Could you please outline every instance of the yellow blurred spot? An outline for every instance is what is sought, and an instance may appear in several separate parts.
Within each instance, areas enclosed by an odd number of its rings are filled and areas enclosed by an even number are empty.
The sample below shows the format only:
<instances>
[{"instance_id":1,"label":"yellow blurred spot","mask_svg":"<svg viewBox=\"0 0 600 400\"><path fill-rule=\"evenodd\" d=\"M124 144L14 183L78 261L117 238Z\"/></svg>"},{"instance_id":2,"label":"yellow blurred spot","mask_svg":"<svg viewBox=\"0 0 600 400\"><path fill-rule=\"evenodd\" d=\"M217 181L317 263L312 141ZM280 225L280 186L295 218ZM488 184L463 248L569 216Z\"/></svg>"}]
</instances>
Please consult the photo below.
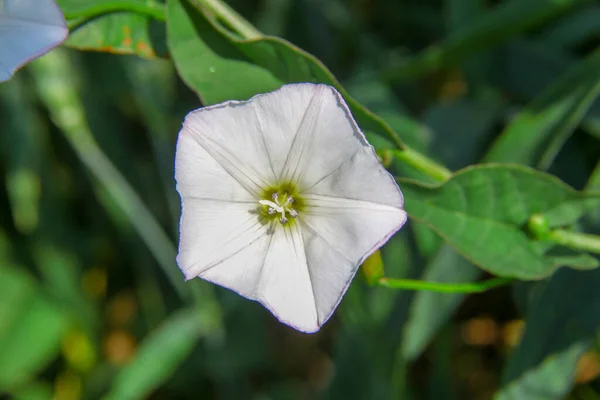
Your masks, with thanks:
<instances>
[{"instance_id":1,"label":"yellow blurred spot","mask_svg":"<svg viewBox=\"0 0 600 400\"><path fill-rule=\"evenodd\" d=\"M130 47L131 46L133 42L131 36L131 30L129 26L124 26L123 29L123 36L124 36L123 40L122 45L126 47Z\"/></svg>"},{"instance_id":2,"label":"yellow blurred spot","mask_svg":"<svg viewBox=\"0 0 600 400\"><path fill-rule=\"evenodd\" d=\"M474 318L464 323L461 330L463 339L466 343L472 346L487 346L495 343L498 337L498 327L496 322L489 317L477 317L479 318Z\"/></svg>"},{"instance_id":3,"label":"yellow blurred spot","mask_svg":"<svg viewBox=\"0 0 600 400\"><path fill-rule=\"evenodd\" d=\"M508 322L503 326L502 331L502 338L503 342L507 347L512 348L516 346L520 342L525 326L524 320L513 320Z\"/></svg>"},{"instance_id":4,"label":"yellow blurred spot","mask_svg":"<svg viewBox=\"0 0 600 400\"><path fill-rule=\"evenodd\" d=\"M575 379L577 384L585 383L595 379L596 377L600 376L600 354L590 351L582 355L578 362Z\"/></svg>"},{"instance_id":5,"label":"yellow blurred spot","mask_svg":"<svg viewBox=\"0 0 600 400\"><path fill-rule=\"evenodd\" d=\"M377 153L378 158L380 162L384 165L385 168L389 168L393 160L393 156L390 150L388 149L383 149L383 150Z\"/></svg>"},{"instance_id":6,"label":"yellow blurred spot","mask_svg":"<svg viewBox=\"0 0 600 400\"><path fill-rule=\"evenodd\" d=\"M55 382L55 391L54 395L53 400L77 400L81 398L82 391L81 388L81 378L77 374L70 370L65 370L58 375Z\"/></svg>"},{"instance_id":7,"label":"yellow blurred spot","mask_svg":"<svg viewBox=\"0 0 600 400\"><path fill-rule=\"evenodd\" d=\"M155 56L155 54L153 50L147 43L143 42L138 42L136 45L136 51L142 55L147 57L151 57Z\"/></svg>"},{"instance_id":8,"label":"yellow blurred spot","mask_svg":"<svg viewBox=\"0 0 600 400\"><path fill-rule=\"evenodd\" d=\"M132 334L123 330L115 330L108 333L104 339L103 346L104 356L108 362L114 365L121 366L125 364L134 356L136 349L136 341Z\"/></svg>"},{"instance_id":9,"label":"yellow blurred spot","mask_svg":"<svg viewBox=\"0 0 600 400\"><path fill-rule=\"evenodd\" d=\"M123 292L118 294L110 300L107 310L107 317L109 325L118 327L127 325L133 318L136 314L138 309L137 301L131 293Z\"/></svg>"},{"instance_id":10,"label":"yellow blurred spot","mask_svg":"<svg viewBox=\"0 0 600 400\"><path fill-rule=\"evenodd\" d=\"M96 353L90 339L81 331L77 330L73 330L63 338L62 345L62 351L65 358L71 367L78 371L85 372L90 371L96 362Z\"/></svg>"},{"instance_id":11,"label":"yellow blurred spot","mask_svg":"<svg viewBox=\"0 0 600 400\"><path fill-rule=\"evenodd\" d=\"M362 274L366 281L370 285L374 285L378 280L384 276L384 266L380 250L377 250L364 261L361 268Z\"/></svg>"}]
</instances>

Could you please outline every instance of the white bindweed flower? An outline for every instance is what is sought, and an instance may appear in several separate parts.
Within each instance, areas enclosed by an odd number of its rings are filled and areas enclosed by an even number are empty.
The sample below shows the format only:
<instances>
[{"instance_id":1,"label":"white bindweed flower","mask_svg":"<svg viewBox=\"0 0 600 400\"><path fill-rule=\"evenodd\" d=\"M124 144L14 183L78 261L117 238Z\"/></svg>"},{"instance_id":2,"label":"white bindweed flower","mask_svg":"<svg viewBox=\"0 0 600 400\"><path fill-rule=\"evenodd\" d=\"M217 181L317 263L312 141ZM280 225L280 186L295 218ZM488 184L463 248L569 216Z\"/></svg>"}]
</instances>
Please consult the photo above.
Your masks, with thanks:
<instances>
[{"instance_id":1,"label":"white bindweed flower","mask_svg":"<svg viewBox=\"0 0 600 400\"><path fill-rule=\"evenodd\" d=\"M362 261L389 239L406 221L402 195L394 179L384 168L357 125L341 95L332 87L307 83L287 85L271 93L256 96L248 101L232 101L194 111L187 116L178 137L176 160L177 188L182 199L178 264L187 279L199 277L235 291L247 298L259 301L282 322L304 332L315 332L331 317Z\"/></svg>"},{"instance_id":2,"label":"white bindweed flower","mask_svg":"<svg viewBox=\"0 0 600 400\"><path fill-rule=\"evenodd\" d=\"M64 16L54 0L0 0L0 82L8 80L18 68L31 60L40 56L62 43L68 35Z\"/></svg>"}]
</instances>

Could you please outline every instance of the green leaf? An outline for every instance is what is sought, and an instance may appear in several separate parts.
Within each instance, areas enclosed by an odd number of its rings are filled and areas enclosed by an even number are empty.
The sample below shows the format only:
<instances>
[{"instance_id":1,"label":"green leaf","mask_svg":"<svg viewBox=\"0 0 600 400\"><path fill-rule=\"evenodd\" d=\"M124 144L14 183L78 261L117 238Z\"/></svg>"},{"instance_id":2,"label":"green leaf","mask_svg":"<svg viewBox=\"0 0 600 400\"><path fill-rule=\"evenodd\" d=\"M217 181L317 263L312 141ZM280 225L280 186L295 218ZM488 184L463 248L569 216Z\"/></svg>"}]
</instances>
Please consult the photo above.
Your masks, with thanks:
<instances>
[{"instance_id":1,"label":"green leaf","mask_svg":"<svg viewBox=\"0 0 600 400\"><path fill-rule=\"evenodd\" d=\"M52 388L50 384L38 382L34 382L36 383L31 383L24 387L19 389L15 392L12 392L13 400L52 400L54 397Z\"/></svg>"},{"instance_id":2,"label":"green leaf","mask_svg":"<svg viewBox=\"0 0 600 400\"><path fill-rule=\"evenodd\" d=\"M186 1L182 0L168 1L167 8L167 20L168 46L176 67L181 77L188 86L198 94L205 106L229 100L245 100L259 93L274 90L280 86L281 82L268 71L251 63L241 52L222 35L213 28L203 16Z\"/></svg>"},{"instance_id":3,"label":"green leaf","mask_svg":"<svg viewBox=\"0 0 600 400\"><path fill-rule=\"evenodd\" d=\"M271 91L286 83L301 82L319 82L334 86L342 93L362 129L367 133L373 132L390 139L399 147L404 147L397 133L392 130L387 123L351 98L331 73L318 59L284 40L276 37L262 36L258 39L246 40L240 39L226 30L210 16L210 11L200 5L194 6L185 0L169 0L167 6L167 16L168 46L180 76L200 97L205 105L212 104L234 99L245 100L259 93Z\"/></svg>"},{"instance_id":4,"label":"green leaf","mask_svg":"<svg viewBox=\"0 0 600 400\"><path fill-rule=\"evenodd\" d=\"M537 400L562 399L571 389L578 359L592 343L600 327L600 290L600 270L583 272L570 270L559 270L535 297L528 310L524 335L518 347L508 361L505 373L503 388L496 396L496 400Z\"/></svg>"},{"instance_id":5,"label":"green leaf","mask_svg":"<svg viewBox=\"0 0 600 400\"><path fill-rule=\"evenodd\" d=\"M583 119L587 111L600 92L600 77L597 72L600 68L600 51L599 49L571 68L540 95L534 99L532 103L522 110L496 141L483 161L490 162L514 162L537 166L542 169L548 168L564 143Z\"/></svg>"},{"instance_id":6,"label":"green leaf","mask_svg":"<svg viewBox=\"0 0 600 400\"><path fill-rule=\"evenodd\" d=\"M562 1L550 0L511 0L502 2L493 9L448 37L443 43L431 46L420 54L398 67L392 67L382 72L385 78L396 81L405 80L415 76L424 74L440 68L453 65L482 50L488 49L525 31L540 25L555 17L565 13L574 7L592 0L566 0Z\"/></svg>"},{"instance_id":7,"label":"green leaf","mask_svg":"<svg viewBox=\"0 0 600 400\"><path fill-rule=\"evenodd\" d=\"M119 372L113 383L110 393L106 396L106 400L134 399L147 398L153 391L169 378L192 351L204 333L212 331L210 324L203 320L197 310L181 310L171 315L167 321L147 338L142 344L135 358Z\"/></svg>"},{"instance_id":8,"label":"green leaf","mask_svg":"<svg viewBox=\"0 0 600 400\"><path fill-rule=\"evenodd\" d=\"M401 347L403 357L411 361L416 359L423 351L447 319L456 309L466 295L459 293L444 293L423 291L416 294L411 304L409 318L406 323ZM458 283L474 281L482 275L482 271L474 266L448 246L442 246L438 252L429 262L421 279L430 282Z\"/></svg>"},{"instance_id":9,"label":"green leaf","mask_svg":"<svg viewBox=\"0 0 600 400\"><path fill-rule=\"evenodd\" d=\"M531 215L552 209L566 202L575 201L587 195L577 192L553 177L525 167L505 165L483 165L465 169L457 173L449 180L438 186L427 185L415 182L398 180L405 197L405 206L409 216L429 225L448 243L471 262L496 275L524 279L539 279L549 275L556 269L555 261L544 253L544 249L535 245L522 228Z\"/></svg>"},{"instance_id":10,"label":"green leaf","mask_svg":"<svg viewBox=\"0 0 600 400\"><path fill-rule=\"evenodd\" d=\"M147 58L161 57L166 55L166 39L164 23L158 21L164 21L164 5L157 1L135 0L102 0L93 2L82 0L57 0L68 21L71 32L65 44L71 47L83 50L101 51L120 54L133 54Z\"/></svg>"},{"instance_id":11,"label":"green leaf","mask_svg":"<svg viewBox=\"0 0 600 400\"><path fill-rule=\"evenodd\" d=\"M573 200L559 205L541 214L542 216L547 222L549 228L565 226L570 225L576 222L583 216L591 211L597 210L600 206L600 192L588 192L588 197Z\"/></svg>"},{"instance_id":12,"label":"green leaf","mask_svg":"<svg viewBox=\"0 0 600 400\"><path fill-rule=\"evenodd\" d=\"M551 256L555 266L558 267L565 265L567 265L573 269L582 270L594 269L598 267L600 263L596 258L586 253L580 253L582 254L566 255L555 255Z\"/></svg>"},{"instance_id":13,"label":"green leaf","mask_svg":"<svg viewBox=\"0 0 600 400\"><path fill-rule=\"evenodd\" d=\"M53 305L40 293L33 280L24 273L14 268L3 266L0 270L0 355L0 392L7 391L26 382L56 356L59 350L61 338L67 327L67 321L63 313Z\"/></svg>"}]
</instances>

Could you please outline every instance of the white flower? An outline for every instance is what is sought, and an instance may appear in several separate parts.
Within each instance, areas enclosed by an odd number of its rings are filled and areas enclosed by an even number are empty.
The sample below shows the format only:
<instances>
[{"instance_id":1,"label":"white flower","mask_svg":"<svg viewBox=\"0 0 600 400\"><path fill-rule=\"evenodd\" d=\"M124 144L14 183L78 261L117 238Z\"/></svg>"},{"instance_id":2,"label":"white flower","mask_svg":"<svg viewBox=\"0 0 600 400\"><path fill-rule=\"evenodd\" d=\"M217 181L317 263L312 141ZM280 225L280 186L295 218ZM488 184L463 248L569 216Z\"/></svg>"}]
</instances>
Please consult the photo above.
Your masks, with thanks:
<instances>
[{"instance_id":1,"label":"white flower","mask_svg":"<svg viewBox=\"0 0 600 400\"><path fill-rule=\"evenodd\" d=\"M394 179L383 167L354 120L341 95L331 86L304 83L287 85L271 93L256 96L248 101L232 101L191 112L186 118L177 142L176 171L177 188L182 198L178 263L187 280L199 277L235 291L245 297L259 301L282 322L304 332L315 332L329 319L364 259L386 242L406 221L402 195Z\"/></svg>"},{"instance_id":2,"label":"white flower","mask_svg":"<svg viewBox=\"0 0 600 400\"><path fill-rule=\"evenodd\" d=\"M17 69L29 61L44 54L62 43L68 35L68 31L63 14L53 0L0 0L0 82L8 80Z\"/></svg>"}]
</instances>

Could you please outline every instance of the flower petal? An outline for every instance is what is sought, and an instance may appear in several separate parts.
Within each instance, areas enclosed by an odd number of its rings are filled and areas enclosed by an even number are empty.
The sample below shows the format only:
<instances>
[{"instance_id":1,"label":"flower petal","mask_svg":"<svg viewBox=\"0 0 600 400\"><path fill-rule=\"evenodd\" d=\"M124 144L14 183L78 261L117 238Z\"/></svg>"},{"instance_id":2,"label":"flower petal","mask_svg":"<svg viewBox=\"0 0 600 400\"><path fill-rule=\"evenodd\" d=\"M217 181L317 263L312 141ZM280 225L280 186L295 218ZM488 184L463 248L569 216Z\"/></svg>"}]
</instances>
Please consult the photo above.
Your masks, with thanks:
<instances>
[{"instance_id":1,"label":"flower petal","mask_svg":"<svg viewBox=\"0 0 600 400\"><path fill-rule=\"evenodd\" d=\"M246 202L256 205L256 197L250 192L231 174L220 165L198 142L195 135L185 128L180 131L177 146L175 165L175 175L177 183L177 189L182 198L189 197L201 200L216 200L238 202Z\"/></svg>"},{"instance_id":2,"label":"flower petal","mask_svg":"<svg viewBox=\"0 0 600 400\"><path fill-rule=\"evenodd\" d=\"M359 264L369 255L388 240L406 221L407 215L403 209L381 204L365 201L332 197L320 195L304 195L305 199L310 206L304 211L301 218L302 222L328 243L336 250L345 255L349 260Z\"/></svg>"},{"instance_id":3,"label":"flower petal","mask_svg":"<svg viewBox=\"0 0 600 400\"><path fill-rule=\"evenodd\" d=\"M357 271L360 264L353 260L349 260L345 255L333 247L312 229L305 225L302 229L302 234L305 245L307 261L313 284L314 295L317 312L318 321L318 325L322 326L331 316L344 295Z\"/></svg>"},{"instance_id":4,"label":"flower petal","mask_svg":"<svg viewBox=\"0 0 600 400\"><path fill-rule=\"evenodd\" d=\"M260 223L256 214L256 207L243 203L232 203L228 202L200 200L192 198L182 198L182 215L180 225L180 233L179 252L177 258L178 265L187 279L192 279L210 268L214 267L250 246L256 241L266 234L268 227Z\"/></svg>"},{"instance_id":5,"label":"flower petal","mask_svg":"<svg viewBox=\"0 0 600 400\"><path fill-rule=\"evenodd\" d=\"M312 194L333 197L358 200L399 208L403 208L403 196L395 180L379 161L371 145L365 145L358 152L332 172L320 180L312 187L307 189L305 193L308 195Z\"/></svg>"},{"instance_id":6,"label":"flower petal","mask_svg":"<svg viewBox=\"0 0 600 400\"><path fill-rule=\"evenodd\" d=\"M332 314L346 291L360 264L374 251L382 245L405 223L407 216L404 210L399 208L365 201L330 197L319 195L306 195L305 197L310 206L302 215L301 222L309 269L312 280L319 325L324 324Z\"/></svg>"},{"instance_id":7,"label":"flower petal","mask_svg":"<svg viewBox=\"0 0 600 400\"><path fill-rule=\"evenodd\" d=\"M312 282L307 263L302 235L297 223L288 229L274 229L257 290L258 300L274 314L280 321L293 327L298 330L309 333L316 332L320 327L318 320Z\"/></svg>"},{"instance_id":8,"label":"flower petal","mask_svg":"<svg viewBox=\"0 0 600 400\"><path fill-rule=\"evenodd\" d=\"M0 82L7 81L19 67L32 59L40 56L60 44L66 39L68 32L64 17L55 2L51 0L4 0L0 5Z\"/></svg>"},{"instance_id":9,"label":"flower petal","mask_svg":"<svg viewBox=\"0 0 600 400\"><path fill-rule=\"evenodd\" d=\"M219 263L207 269L200 273L199 277L234 291L247 298L253 300L257 300L257 289L260 279L266 255L272 236L267 234L263 234L241 250Z\"/></svg>"},{"instance_id":10,"label":"flower petal","mask_svg":"<svg viewBox=\"0 0 600 400\"><path fill-rule=\"evenodd\" d=\"M253 98L258 115L271 117L261 119L261 126L266 136L266 143L273 167L280 180L298 182L302 186L310 187L323 177L329 174L368 143L359 129L342 97L333 87L308 83L286 85L274 92Z\"/></svg>"},{"instance_id":11,"label":"flower petal","mask_svg":"<svg viewBox=\"0 0 600 400\"><path fill-rule=\"evenodd\" d=\"M248 102L231 101L210 107L202 108L189 113L186 117L181 134L190 134L204 150L246 190L256 196L273 182L274 178L265 143L260 127L260 123L254 108L249 106ZM199 174L204 171L198 170Z\"/></svg>"}]
</instances>

